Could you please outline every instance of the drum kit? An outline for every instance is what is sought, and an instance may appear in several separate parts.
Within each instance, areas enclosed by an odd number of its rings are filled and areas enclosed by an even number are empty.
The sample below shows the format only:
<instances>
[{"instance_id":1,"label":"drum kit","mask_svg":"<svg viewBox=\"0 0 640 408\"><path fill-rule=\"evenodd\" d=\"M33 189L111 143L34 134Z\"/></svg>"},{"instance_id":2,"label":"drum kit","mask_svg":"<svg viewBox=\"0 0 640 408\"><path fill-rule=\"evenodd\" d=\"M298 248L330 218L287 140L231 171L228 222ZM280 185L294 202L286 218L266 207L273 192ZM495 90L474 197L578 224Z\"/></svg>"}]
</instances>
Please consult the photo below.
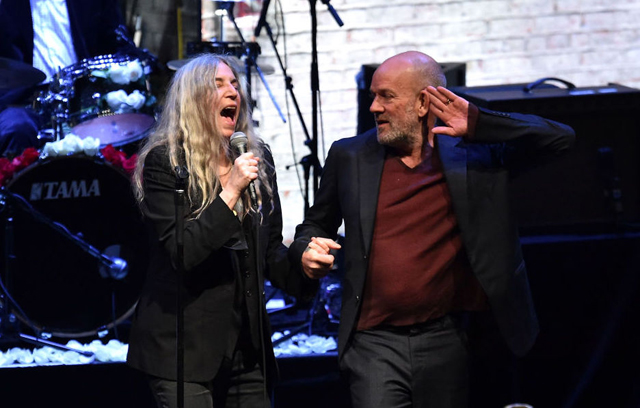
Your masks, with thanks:
<instances>
[{"instance_id":1,"label":"drum kit","mask_svg":"<svg viewBox=\"0 0 640 408\"><path fill-rule=\"evenodd\" d=\"M118 327L132 315L144 282L148 256L148 246L143 224L131 189L129 176L120 168L97 156L73 155L41 158L17 173L0 190L0 260L3 264L0 273L0 340L23 325L31 329L36 337L19 334L22 340L42 342L49 338L77 338L113 335L118 336ZM43 89L44 73L29 65L0 57L0 94L20 88L38 89L32 97L32 108L44 124L39 131L40 142L57 141L72 133L81 138L99 138L101 147L109 145L125 150L143 140L156 122L156 99L150 88L151 63L136 56L114 54L85 59L61 69ZM243 64L247 58L254 62L260 47L254 43L204 43L191 44L192 53L216 53L230 55Z\"/></svg>"},{"instance_id":2,"label":"drum kit","mask_svg":"<svg viewBox=\"0 0 640 408\"><path fill-rule=\"evenodd\" d=\"M76 338L113 335L118 336L118 327L131 317L143 286L149 250L143 224L131 189L129 176L121 169L96 156L73 155L41 159L18 172L0 190L0 262L4 263L0 271L0 339L9 337L7 331L20 331L21 324L31 329L37 337L20 334L21 339L41 344L49 338ZM100 139L100 146L112 145L123 150L137 149L137 144L147 136L157 119L157 101L151 90L149 78L157 61L145 58L145 53L104 55L82 60L60 70L49 84L41 85L46 76L40 70L18 61L0 58L0 95L22 88L39 89L32 97L32 108L44 124L39 130L40 142L59 141L69 134ZM240 34L240 42L197 42L189 44L189 55L212 53L231 55L246 72L247 77L257 71L275 103L263 75L273 73L273 68L255 63L260 51L259 44L244 41ZM332 318L338 318L339 286L323 287L323 298ZM175 70L187 63L187 59L168 62L168 68Z\"/></svg>"},{"instance_id":3,"label":"drum kit","mask_svg":"<svg viewBox=\"0 0 640 408\"><path fill-rule=\"evenodd\" d=\"M0 284L0 338L9 338L9 331L16 331L21 323L32 329L36 338L20 333L20 339L41 344L49 337L66 338L118 335L118 325L131 317L143 284L148 252L143 224L133 195L129 176L120 168L97 156L73 155L40 159L17 173L0 191L0 242L0 259L3 263ZM112 145L121 149L133 145L145 137L155 122L156 99L151 92L148 79L150 68L146 61L127 55L105 55L83 60L61 70L45 88L34 95L32 108L46 124L38 131L42 142L59 140L71 133L83 139L87 137L99 138L101 146ZM42 72L21 62L0 58L0 93L19 88L35 87L46 78Z\"/></svg>"},{"instance_id":4,"label":"drum kit","mask_svg":"<svg viewBox=\"0 0 640 408\"><path fill-rule=\"evenodd\" d=\"M156 99L151 91L149 80L150 68L149 64L129 55L105 55L82 60L59 71L47 89L39 94L33 102L34 109L45 121L43 140L62 139L67 133L72 133L83 139L87 137L99 138L102 146L110 144L117 147L127 145L140 140L145 136L155 122Z\"/></svg>"}]
</instances>

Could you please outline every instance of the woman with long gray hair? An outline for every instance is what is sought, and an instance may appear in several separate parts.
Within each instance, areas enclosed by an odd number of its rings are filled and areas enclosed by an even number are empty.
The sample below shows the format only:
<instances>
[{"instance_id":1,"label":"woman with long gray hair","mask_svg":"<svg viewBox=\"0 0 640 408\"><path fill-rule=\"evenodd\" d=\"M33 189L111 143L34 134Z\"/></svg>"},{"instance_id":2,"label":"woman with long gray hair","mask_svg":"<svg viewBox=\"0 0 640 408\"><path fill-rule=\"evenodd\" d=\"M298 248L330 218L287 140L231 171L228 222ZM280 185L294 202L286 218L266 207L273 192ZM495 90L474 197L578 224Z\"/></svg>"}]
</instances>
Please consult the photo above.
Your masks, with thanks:
<instances>
[{"instance_id":1,"label":"woman with long gray hair","mask_svg":"<svg viewBox=\"0 0 640 408\"><path fill-rule=\"evenodd\" d=\"M134 176L134 190L148 229L151 245L147 279L135 312L129 342L128 364L146 374L159 407L175 407L177 403L178 377L176 342L177 295L180 290L184 311L184 333L183 386L185 407L270 407L269 396L276 370L263 294L264 277L294 296L311 297L317 287L315 283L290 270L286 247L282 243L282 219L273 160L268 148L254 133L248 101L232 59L208 53L195 58L177 71L170 84L159 122L140 152ZM185 201L183 214L176 220L177 174L181 168L187 176L184 188ZM241 149L233 149L231 142L232 136L239 137ZM179 251L176 239L182 235L183 251Z\"/></svg>"}]
</instances>

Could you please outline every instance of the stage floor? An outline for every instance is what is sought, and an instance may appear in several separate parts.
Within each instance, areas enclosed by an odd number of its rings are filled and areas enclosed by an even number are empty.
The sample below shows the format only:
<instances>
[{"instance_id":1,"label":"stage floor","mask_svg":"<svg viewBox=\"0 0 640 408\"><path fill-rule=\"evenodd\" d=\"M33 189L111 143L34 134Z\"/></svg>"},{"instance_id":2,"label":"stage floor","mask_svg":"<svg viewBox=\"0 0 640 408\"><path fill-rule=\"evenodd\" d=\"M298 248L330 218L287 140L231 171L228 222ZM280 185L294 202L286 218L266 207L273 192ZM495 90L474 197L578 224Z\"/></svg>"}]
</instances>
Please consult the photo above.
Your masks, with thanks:
<instances>
[{"instance_id":1,"label":"stage floor","mask_svg":"<svg viewBox=\"0 0 640 408\"><path fill-rule=\"evenodd\" d=\"M0 405L4 408L26 408L48 406L63 406L67 408L155 408L154 402L143 375L122 362L67 365L25 366L0 367ZM274 391L274 408L290 408L303 406L311 408L320 407L346 408L350 406L346 387L340 380L337 365L337 356L334 351L327 354L278 358L281 376L281 381Z\"/></svg>"}]
</instances>

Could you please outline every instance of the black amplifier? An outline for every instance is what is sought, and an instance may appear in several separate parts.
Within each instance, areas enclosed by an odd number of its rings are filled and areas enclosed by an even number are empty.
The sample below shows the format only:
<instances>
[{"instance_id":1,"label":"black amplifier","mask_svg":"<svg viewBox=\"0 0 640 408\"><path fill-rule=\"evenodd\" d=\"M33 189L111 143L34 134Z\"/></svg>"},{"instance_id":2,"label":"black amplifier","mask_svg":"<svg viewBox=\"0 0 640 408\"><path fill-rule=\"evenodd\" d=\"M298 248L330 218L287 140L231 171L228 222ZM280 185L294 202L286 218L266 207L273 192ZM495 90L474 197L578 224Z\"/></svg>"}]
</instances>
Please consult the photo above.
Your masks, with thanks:
<instances>
[{"instance_id":1,"label":"black amplifier","mask_svg":"<svg viewBox=\"0 0 640 408\"><path fill-rule=\"evenodd\" d=\"M615 84L605 86L577 87L556 78L546 78L535 83L473 87L452 87L452 91L480 107L507 112L531 113L569 125L577 132L576 147L566 156L514 178L512 187L514 203L524 235L542 233L594 231L635 228L640 219L640 90ZM551 85L558 81L560 86Z\"/></svg>"}]
</instances>

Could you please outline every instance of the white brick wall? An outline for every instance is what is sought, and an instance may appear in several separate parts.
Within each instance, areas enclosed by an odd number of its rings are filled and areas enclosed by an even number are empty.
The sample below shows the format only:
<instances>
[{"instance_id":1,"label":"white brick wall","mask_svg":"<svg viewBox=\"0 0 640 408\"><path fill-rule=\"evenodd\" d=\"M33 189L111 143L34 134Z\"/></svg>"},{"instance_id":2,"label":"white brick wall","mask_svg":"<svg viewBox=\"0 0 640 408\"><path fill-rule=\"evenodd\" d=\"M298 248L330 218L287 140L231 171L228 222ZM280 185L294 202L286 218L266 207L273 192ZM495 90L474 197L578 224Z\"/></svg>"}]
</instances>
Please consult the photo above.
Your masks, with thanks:
<instances>
[{"instance_id":1,"label":"white brick wall","mask_svg":"<svg viewBox=\"0 0 640 408\"><path fill-rule=\"evenodd\" d=\"M415 49L428 53L441 62L467 62L467 86L529 82L548 76L559 77L580 86L597 86L613 82L640 89L640 0L401 0L332 0L331 3L345 23L342 28L337 25L322 2L317 1L319 63L323 132L320 136L319 156L322 163L332 141L355 134L357 123L357 91L355 77L363 64L378 63L398 52ZM285 220L284 236L287 243L292 239L295 227L303 218L303 202L299 178L294 168L285 169L309 153L298 117L289 102L290 121L285 125L277 114L273 104L258 77L253 77L254 95L258 103L261 136L274 148ZM310 1L279 0L284 11L289 74L309 132L312 124L310 90L311 38ZM258 62L276 67L276 73L266 77L280 108L286 112L284 81L270 41L264 29L257 40L263 49ZM246 39L250 39L257 17L241 23ZM277 3L272 0L267 20L275 31L274 13ZM284 38L281 34L278 44L279 53L284 57Z\"/></svg>"}]
</instances>

